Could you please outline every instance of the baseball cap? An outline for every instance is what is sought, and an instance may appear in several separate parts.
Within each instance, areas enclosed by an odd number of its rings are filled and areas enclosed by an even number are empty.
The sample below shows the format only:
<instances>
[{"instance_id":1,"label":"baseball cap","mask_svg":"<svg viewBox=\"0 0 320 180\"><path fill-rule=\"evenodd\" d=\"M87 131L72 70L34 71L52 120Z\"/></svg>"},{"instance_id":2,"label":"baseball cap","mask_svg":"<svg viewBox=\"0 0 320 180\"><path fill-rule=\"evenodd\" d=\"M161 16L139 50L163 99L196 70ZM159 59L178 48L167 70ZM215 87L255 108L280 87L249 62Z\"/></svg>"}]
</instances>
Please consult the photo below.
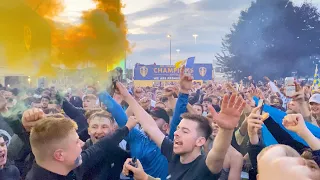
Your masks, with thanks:
<instances>
[{"instance_id":1,"label":"baseball cap","mask_svg":"<svg viewBox=\"0 0 320 180\"><path fill-rule=\"evenodd\" d=\"M167 112L163 109L158 107L157 107L153 109L152 109L150 113L150 115L154 117L163 119L166 123L169 123L169 116Z\"/></svg>"},{"instance_id":2,"label":"baseball cap","mask_svg":"<svg viewBox=\"0 0 320 180\"><path fill-rule=\"evenodd\" d=\"M206 101L212 103L212 99L210 98L206 98L202 101L205 102Z\"/></svg>"},{"instance_id":3,"label":"baseball cap","mask_svg":"<svg viewBox=\"0 0 320 180\"><path fill-rule=\"evenodd\" d=\"M310 99L309 98L309 103L315 103L320 104L320 94L316 94L312 95Z\"/></svg>"}]
</instances>

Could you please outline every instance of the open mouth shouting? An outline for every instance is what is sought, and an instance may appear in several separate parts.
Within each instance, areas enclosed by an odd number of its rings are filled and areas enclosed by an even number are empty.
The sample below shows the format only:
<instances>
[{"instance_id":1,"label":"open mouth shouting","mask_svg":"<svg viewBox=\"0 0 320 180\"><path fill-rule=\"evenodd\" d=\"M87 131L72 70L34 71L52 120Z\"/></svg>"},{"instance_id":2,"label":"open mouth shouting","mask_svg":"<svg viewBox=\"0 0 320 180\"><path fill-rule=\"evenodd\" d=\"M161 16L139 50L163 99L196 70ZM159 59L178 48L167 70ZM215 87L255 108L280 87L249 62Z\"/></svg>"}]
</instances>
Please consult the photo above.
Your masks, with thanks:
<instances>
[{"instance_id":1,"label":"open mouth shouting","mask_svg":"<svg viewBox=\"0 0 320 180\"><path fill-rule=\"evenodd\" d=\"M7 156L6 158L6 153L4 152L0 152L0 165L4 165L6 162Z\"/></svg>"},{"instance_id":2,"label":"open mouth shouting","mask_svg":"<svg viewBox=\"0 0 320 180\"><path fill-rule=\"evenodd\" d=\"M179 147L183 145L183 142L178 140L174 140L174 148Z\"/></svg>"},{"instance_id":3,"label":"open mouth shouting","mask_svg":"<svg viewBox=\"0 0 320 180\"><path fill-rule=\"evenodd\" d=\"M100 135L96 135L98 136L95 136L95 139L98 141L104 137L105 136Z\"/></svg>"}]
</instances>

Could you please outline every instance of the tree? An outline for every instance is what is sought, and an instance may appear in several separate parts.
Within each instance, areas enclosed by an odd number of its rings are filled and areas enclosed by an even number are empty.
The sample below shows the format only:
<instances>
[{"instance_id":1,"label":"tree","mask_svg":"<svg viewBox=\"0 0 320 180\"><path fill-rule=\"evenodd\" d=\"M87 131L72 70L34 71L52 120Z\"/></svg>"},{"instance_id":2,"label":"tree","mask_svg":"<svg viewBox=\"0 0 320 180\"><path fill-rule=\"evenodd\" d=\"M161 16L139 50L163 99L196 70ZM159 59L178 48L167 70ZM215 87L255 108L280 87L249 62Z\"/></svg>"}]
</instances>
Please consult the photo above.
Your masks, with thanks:
<instances>
[{"instance_id":1,"label":"tree","mask_svg":"<svg viewBox=\"0 0 320 180\"><path fill-rule=\"evenodd\" d=\"M320 15L316 7L309 3L305 3L299 7L293 5L291 1L285 0L257 0L256 2L252 2L250 7L246 10L241 12L238 22L232 26L231 31L224 38L222 42L222 52L216 55L218 65L222 67L227 74L231 74L235 80L240 80L247 76L251 75L258 79L262 79L263 76L268 76L272 79L290 76L294 70L301 76L308 75L313 75L314 64L318 61L320 42L320 32L316 29L320 28L320 24L319 19Z\"/></svg>"}]
</instances>

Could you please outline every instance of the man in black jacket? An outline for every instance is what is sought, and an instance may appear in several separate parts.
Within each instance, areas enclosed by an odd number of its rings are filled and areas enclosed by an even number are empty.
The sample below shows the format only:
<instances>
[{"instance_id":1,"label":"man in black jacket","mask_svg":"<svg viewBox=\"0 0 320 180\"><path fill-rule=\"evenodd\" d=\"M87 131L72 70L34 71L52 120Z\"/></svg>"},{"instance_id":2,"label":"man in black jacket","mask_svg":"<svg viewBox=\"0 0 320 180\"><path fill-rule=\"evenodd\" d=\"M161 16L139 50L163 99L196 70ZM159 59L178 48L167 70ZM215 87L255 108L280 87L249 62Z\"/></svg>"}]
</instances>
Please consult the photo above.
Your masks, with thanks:
<instances>
[{"instance_id":1,"label":"man in black jacket","mask_svg":"<svg viewBox=\"0 0 320 180\"><path fill-rule=\"evenodd\" d=\"M128 134L129 130L135 126L136 122L132 123L132 120L124 127L118 130L110 136L107 136L103 138L98 142L86 150L82 151L83 142L80 140L76 131L77 125L69 119L65 119L43 118L43 112L38 109L31 109L24 112L22 120L23 124L26 129L32 128L30 135L30 142L36 162L28 174L26 180L44 180L42 179L51 180L78 180L83 179L83 174L107 157L111 155L117 148L120 141Z\"/></svg>"},{"instance_id":2,"label":"man in black jacket","mask_svg":"<svg viewBox=\"0 0 320 180\"><path fill-rule=\"evenodd\" d=\"M129 153L119 147L115 151L110 154L106 158L86 172L83 177L84 179L97 180L119 180L120 174L122 171L123 165L127 158L129 158ZM98 142L106 136L111 136L115 131L116 124L115 121L111 115L105 111L100 111L91 115L88 119L89 126L88 131L90 138L86 142L82 149L85 150L89 148ZM131 118L129 121L135 120Z\"/></svg>"}]
</instances>

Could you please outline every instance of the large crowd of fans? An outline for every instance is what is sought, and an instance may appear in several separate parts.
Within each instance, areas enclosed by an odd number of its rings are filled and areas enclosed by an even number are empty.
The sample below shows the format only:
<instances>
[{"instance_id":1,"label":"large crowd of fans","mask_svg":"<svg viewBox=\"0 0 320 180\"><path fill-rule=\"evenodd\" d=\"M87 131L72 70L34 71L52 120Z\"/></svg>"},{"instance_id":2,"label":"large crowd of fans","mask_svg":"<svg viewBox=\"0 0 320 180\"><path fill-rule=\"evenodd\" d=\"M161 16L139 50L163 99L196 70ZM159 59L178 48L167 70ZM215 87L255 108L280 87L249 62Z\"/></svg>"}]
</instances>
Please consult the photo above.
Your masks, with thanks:
<instances>
[{"instance_id":1,"label":"large crowd of fans","mask_svg":"<svg viewBox=\"0 0 320 180\"><path fill-rule=\"evenodd\" d=\"M165 86L143 87L135 87L128 83L115 82L113 93L90 85L83 89L58 89L54 87L31 89L23 89L0 87L0 180L123 180L127 179L146 180L238 180L243 179L258 180L320 180L320 94L307 83L295 82L296 93L287 97L285 84L271 80L266 77L264 82L256 83L251 76L243 83L209 81L202 83L195 82L182 68L179 83L170 83Z\"/></svg>"}]
</instances>

